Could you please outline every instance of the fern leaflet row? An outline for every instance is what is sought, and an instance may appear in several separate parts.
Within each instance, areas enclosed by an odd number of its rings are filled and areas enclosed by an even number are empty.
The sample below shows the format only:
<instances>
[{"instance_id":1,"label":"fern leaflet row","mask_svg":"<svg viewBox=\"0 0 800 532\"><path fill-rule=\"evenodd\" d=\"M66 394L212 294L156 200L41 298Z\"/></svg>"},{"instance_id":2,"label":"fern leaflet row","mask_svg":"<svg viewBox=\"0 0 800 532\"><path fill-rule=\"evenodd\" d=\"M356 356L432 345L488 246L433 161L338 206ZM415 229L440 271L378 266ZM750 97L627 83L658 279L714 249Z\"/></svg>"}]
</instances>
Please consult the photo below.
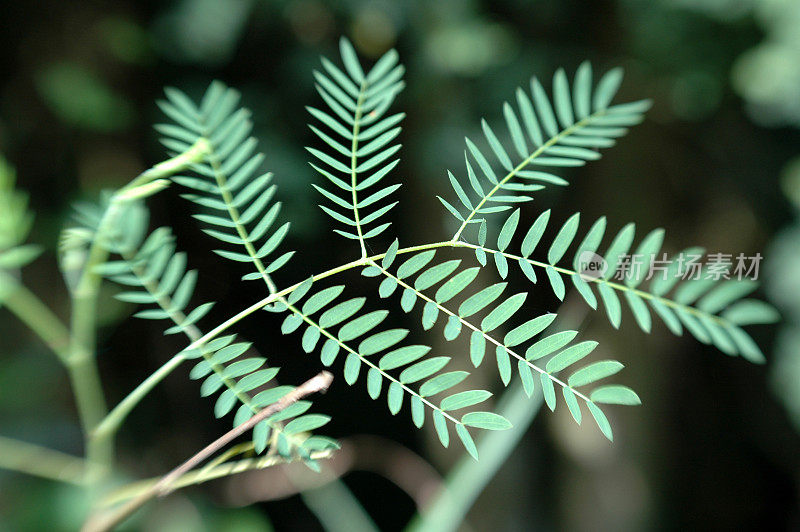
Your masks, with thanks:
<instances>
[{"instance_id":1,"label":"fern leaflet row","mask_svg":"<svg viewBox=\"0 0 800 532\"><path fill-rule=\"evenodd\" d=\"M615 374L624 366L616 360L599 361L576 370L572 367L589 355L598 344L592 340L571 344L578 331L563 331L546 334L531 344L523 355L517 352L519 347L543 332L555 320L556 314L547 314L532 318L512 329L500 339L499 333L521 309L528 294L524 292L500 298L508 283L503 282L490 285L466 297L454 311L452 301L467 290L477 275L479 268L459 269L461 261L457 259L440 262L434 261L436 250L427 250L412 256L399 265L395 274L388 271L392 261L374 262L361 273L367 277L384 276L378 291L382 298L390 297L398 288L402 288L400 304L405 313L411 312L419 298L424 302L420 319L425 330L431 329L442 314L446 316L443 332L446 341L454 341L463 331L470 330L470 360L477 369L486 356L487 343L494 345L497 368L502 382L508 387L512 376L512 357L516 362L516 368L526 393L530 396L534 389L534 372L538 374L546 403L552 411L556 406L556 385L560 387L565 401L575 421L580 424L582 415L578 399L584 402L604 435L611 440L613 435L609 422L598 404L641 404L637 394L629 388L619 385L604 385L588 393L578 389ZM558 375L570 367L573 373L563 381ZM398 248L396 240L386 255L391 258ZM432 297L424 293L437 287ZM480 322L475 318L481 312L485 313Z\"/></svg>"},{"instance_id":2,"label":"fern leaflet row","mask_svg":"<svg viewBox=\"0 0 800 532\"><path fill-rule=\"evenodd\" d=\"M470 373L463 371L444 371L451 358L447 356L426 357L432 348L426 345L400 345L410 331L401 328L373 331L388 317L388 310L379 310L359 314L366 301L364 297L352 298L333 304L344 290L344 286L331 286L308 296L313 282L309 279L290 295L285 302L269 309L278 312L288 310L292 313L284 319L281 329L284 334L290 334L304 327L301 342L303 350L309 353L315 350L321 341L320 355L323 365L330 366L341 352L345 352L344 377L348 385L353 385L361 374L362 366L367 368L366 384L370 398L377 399L380 395L383 381L388 383L386 398L390 412L394 415L401 410L405 395L408 395L413 423L420 428L425 424L425 408L431 409L434 427L443 446L449 446L448 422L453 424L457 435L470 454L477 458L477 450L467 427L501 431L511 426L506 419L492 412L472 411L455 418L454 411L474 406L488 399L493 394L484 390L467 390L447 395L440 400L438 406L432 402L431 397L447 392L467 378ZM388 372L402 368L397 378ZM351 341L360 340L357 347L351 347ZM418 390L411 389L412 384L419 385ZM376 362L371 359L382 353Z\"/></svg>"},{"instance_id":3,"label":"fern leaflet row","mask_svg":"<svg viewBox=\"0 0 800 532\"><path fill-rule=\"evenodd\" d=\"M530 281L538 282L534 268L543 269L555 296L563 300L566 288L563 278L567 277L588 305L594 309L598 307L598 299L591 287L596 288L611 324L617 329L621 323L622 307L618 293L622 295L631 311L638 326L645 332L651 332L652 320L648 305L674 334L681 335L684 329L702 343L712 344L728 355L740 355L754 362L762 363L765 359L759 348L741 326L759 323L768 323L777 319L777 312L769 305L757 300L744 298L758 287L755 281L744 278L730 278L732 263L708 264L695 271L681 271L687 257L701 257L706 252L701 248L690 248L668 258L661 251L664 233L661 229L653 230L644 237L634 251L635 224L627 224L614 237L602 257L597 253L607 228L605 216L598 219L575 248L571 268L558 266L575 240L580 220L579 214L574 214L561 226L547 251L546 262L530 259L536 249L548 224L550 211L543 212L526 231L518 255L506 252L519 227L520 212L518 208L507 218L499 232L495 247L486 246L486 226L482 224L478 237L478 244L461 244L474 249L478 260L485 265L490 253L500 277L506 278L509 261L517 264ZM586 266L594 261L601 264L602 271L587 271ZM639 287L651 277L648 291ZM656 260L662 263L659 273L654 270ZM620 277L622 282L613 282Z\"/></svg>"},{"instance_id":4,"label":"fern leaflet row","mask_svg":"<svg viewBox=\"0 0 800 532\"><path fill-rule=\"evenodd\" d=\"M544 184L566 185L568 181L547 171L527 169L531 165L550 167L576 167L601 157L598 149L613 146L617 138L627 133L627 127L640 123L652 102L645 100L609 107L622 79L622 71L618 68L606 73L592 91L592 71L589 62L579 65L571 91L564 69L558 69L553 80L553 101L552 105L538 78L532 78L530 95L518 87L516 94L519 113L507 101L503 107L504 118L514 150L511 155L486 121L482 120L482 129L492 154L506 174L498 174L487 156L471 139L466 139L467 149L465 156L469 186L464 186L452 173L448 172L451 184L465 212L440 197L440 201L461 224L452 241L457 241L467 226L481 221L484 215L505 211L511 208L511 204L532 200L528 194L542 188ZM478 176L470 160L470 156L479 169L482 177ZM512 182L516 177L533 183Z\"/></svg>"},{"instance_id":5,"label":"fern leaflet row","mask_svg":"<svg viewBox=\"0 0 800 532\"><path fill-rule=\"evenodd\" d=\"M134 304L151 306L135 313L136 317L154 320L170 319L174 324L164 334L184 333L196 348L181 352L187 359L202 359L190 371L190 378L202 381L200 392L205 397L222 391L214 404L214 415L220 418L230 413L239 404L233 422L235 427L245 422L262 409L277 401L294 387L275 385L274 380L280 368L267 366L264 357L244 357L252 344L236 340L235 333L197 345L203 334L196 324L211 310L213 303L205 303L188 310L197 280L197 270L186 270L186 255L175 250L174 238L168 228L157 229L144 238L147 224L146 210L138 206L128 206L119 221L118 232L109 242L110 250L120 255L122 260L108 261L97 267L97 272L128 289L115 295L115 299ZM322 427L330 417L317 414L304 414L312 404L308 401L299 401L290 407L260 423L253 430L254 450L261 454L273 440L280 454L287 457L296 452L301 458L308 460L311 452L337 445L331 439L317 436L299 438L298 433ZM280 423L289 418L295 418L285 426Z\"/></svg>"},{"instance_id":6,"label":"fern leaflet row","mask_svg":"<svg viewBox=\"0 0 800 532\"><path fill-rule=\"evenodd\" d=\"M162 111L176 123L168 125L157 125L156 129L166 137L161 141L168 149L179 152L185 150L200 138L207 139L210 151L204 163L192 165L198 176L174 176L174 181L196 191L183 196L209 212L194 216L209 227L203 232L224 243L244 247L244 253L227 250L214 250L218 255L231 260L252 264L257 270L244 276L243 280L263 279L272 294L276 290L270 276L290 260L295 251L284 252L269 262L264 262L278 247L288 232L289 222L273 230L273 225L280 211L281 203L271 203L277 187L271 183L272 174L259 172L265 156L256 152L258 142L251 136L252 126L248 109L238 107L239 93L219 82L213 82L198 105L177 89L166 89L167 101L158 102Z\"/></svg>"},{"instance_id":7,"label":"fern leaflet row","mask_svg":"<svg viewBox=\"0 0 800 532\"><path fill-rule=\"evenodd\" d=\"M400 113L382 118L404 85L402 78L405 68L398 64L398 55L393 49L382 56L367 74L363 72L352 46L345 38L339 42L345 72L323 57L322 64L325 72L315 71L316 89L328 107L328 112L308 106L308 111L328 129L324 131L310 124L313 132L333 151L328 153L312 148L306 148L320 163L310 165L336 187L331 191L317 185L312 185L336 207L350 211L345 215L322 204L321 209L335 220L347 226L348 230L333 229L337 234L359 242L362 257L366 257L365 240L378 235L387 229L391 223L380 223L367 231L366 226L375 223L398 203L394 202L379 207L378 203L398 189L400 184L391 185L372 192L373 188L398 164L399 159L389 160L401 149L399 144L390 145L402 130L398 125L406 115ZM362 180L362 176L369 172L369 176Z\"/></svg>"}]
</instances>

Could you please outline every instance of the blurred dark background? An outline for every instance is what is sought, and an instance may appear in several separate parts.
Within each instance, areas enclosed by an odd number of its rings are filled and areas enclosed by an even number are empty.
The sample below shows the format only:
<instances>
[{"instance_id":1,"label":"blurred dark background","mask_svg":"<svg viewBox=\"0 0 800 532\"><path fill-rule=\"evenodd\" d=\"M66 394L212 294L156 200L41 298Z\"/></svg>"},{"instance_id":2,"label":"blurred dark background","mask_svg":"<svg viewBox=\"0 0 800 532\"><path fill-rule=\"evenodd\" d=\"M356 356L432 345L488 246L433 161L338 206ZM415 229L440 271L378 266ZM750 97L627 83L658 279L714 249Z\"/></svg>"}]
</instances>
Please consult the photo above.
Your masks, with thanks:
<instances>
[{"instance_id":1,"label":"blurred dark background","mask_svg":"<svg viewBox=\"0 0 800 532\"><path fill-rule=\"evenodd\" d=\"M32 237L49 251L25 271L25 280L64 317L68 300L55 262L57 238L76 199L95 199L101 189L120 185L165 156L152 125L162 119L154 102L170 84L198 98L213 78L240 89L285 205L283 216L293 222L289 245L300 253L276 280L284 285L356 257L357 249L332 234L311 183L320 179L306 163L305 145L317 146L304 105L320 105L311 74L322 54L338 61L338 36L347 35L364 58L375 58L395 46L407 68L407 87L395 106L408 114L401 137L404 147L395 179L403 182L392 226L405 245L443 239L455 229L434 195L452 196L444 170L463 168L463 135L478 136L480 116L499 124L501 104L534 74L548 81L560 65L570 74L587 58L598 72L620 64L627 72L617 101L653 98L648 118L595 163L565 174L572 186L544 191L522 212L525 220L550 207L559 221L580 210L584 226L602 214L609 217L609 232L635 220L640 234L664 226L670 251L697 244L724 253L767 254L761 275L778 272L771 288L786 314L797 319L797 272L798 232L785 233L771 265L770 243L782 228L795 223L800 192L800 2L789 0L421 1L212 0L43 2L5 2L0 11L0 151L18 170L19 187L28 191L37 216ZM688 339L672 337L660 323L645 336L626 313L620 331L613 330L601 312L587 314L581 301L567 299L567 309L581 320L585 337L600 340L602 350L627 364L622 380L641 394L643 408L609 408L617 439L611 446L589 421L576 427L565 408L540 414L521 444L469 514L473 529L665 530L800 529L800 439L790 416L800 383L800 334L781 332L780 365L754 366ZM0 315L0 424L3 433L80 454L80 435L66 378L52 357L7 314ZM230 420L213 420L211 399L199 399L198 386L179 369L132 414L117 443L123 467L136 477L160 474L228 428ZM139 525L160 530L318 529L321 525L297 496L238 510L229 485L222 481L188 491L157 506ZM99 360L109 402L114 404L183 345L151 324L127 318L132 309L104 297ZM326 432L338 438L369 434L393 440L421 455L443 475L461 454L460 446L443 450L428 429L416 431L406 411L392 418L382 401L370 401L361 382L349 389L341 379L314 409L334 416ZM238 282L243 271L213 255L177 190L169 190L151 201L153 224L171 224L200 274L199 298L219 301L210 320L223 319L263 296L259 288ZM71 529L79 513L71 490L0 471L0 529ZM283 383L299 383L320 369L317 355L303 355L297 337L281 337L275 321L260 313L237 328L280 371ZM382 529L401 529L415 511L413 501L382 475L355 471L344 479ZM538 313L559 308L548 287L535 287L526 310ZM779 326L750 329L770 360ZM444 345L436 332L437 347L466 358L466 343ZM351 276L347 283L374 295L373 281ZM417 330L416 318L395 314L396 323ZM492 365L481 369L487 387L497 381ZM515 276L518 289L527 289L526 279Z\"/></svg>"}]
</instances>

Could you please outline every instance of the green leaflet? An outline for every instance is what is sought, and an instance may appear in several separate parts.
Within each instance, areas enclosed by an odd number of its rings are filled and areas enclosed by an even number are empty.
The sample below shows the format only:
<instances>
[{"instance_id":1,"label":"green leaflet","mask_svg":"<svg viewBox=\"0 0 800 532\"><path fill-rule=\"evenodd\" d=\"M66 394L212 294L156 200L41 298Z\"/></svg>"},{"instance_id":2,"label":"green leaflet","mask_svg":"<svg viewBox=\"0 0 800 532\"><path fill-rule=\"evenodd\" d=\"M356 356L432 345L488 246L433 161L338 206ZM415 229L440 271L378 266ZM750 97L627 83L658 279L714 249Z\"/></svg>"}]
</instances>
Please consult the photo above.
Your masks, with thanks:
<instances>
[{"instance_id":1,"label":"green leaflet","mask_svg":"<svg viewBox=\"0 0 800 532\"><path fill-rule=\"evenodd\" d=\"M557 315L554 313L549 313L530 320L518 326L505 335L503 342L504 345L512 347L524 343L545 329L553 322Z\"/></svg>"},{"instance_id":2,"label":"green leaflet","mask_svg":"<svg viewBox=\"0 0 800 532\"><path fill-rule=\"evenodd\" d=\"M458 317L454 316L448 316L447 323L443 332L444 336L447 341L451 341L456 339L459 336L462 329L462 325L461 321Z\"/></svg>"},{"instance_id":3,"label":"green leaflet","mask_svg":"<svg viewBox=\"0 0 800 532\"><path fill-rule=\"evenodd\" d=\"M359 345L358 352L365 356L371 355L389 348L403 340L409 333L408 329L391 329L373 335L362 341Z\"/></svg>"},{"instance_id":4,"label":"green leaflet","mask_svg":"<svg viewBox=\"0 0 800 532\"><path fill-rule=\"evenodd\" d=\"M319 319L319 325L324 328L328 328L336 325L348 319L360 310L363 306L366 300L364 297L350 299L338 304L323 312Z\"/></svg>"},{"instance_id":5,"label":"green leaflet","mask_svg":"<svg viewBox=\"0 0 800 532\"><path fill-rule=\"evenodd\" d=\"M424 423L425 406L420 397L413 395L410 402L411 404L411 408L412 420L417 428L421 428Z\"/></svg>"},{"instance_id":6,"label":"green leaflet","mask_svg":"<svg viewBox=\"0 0 800 532\"><path fill-rule=\"evenodd\" d=\"M308 432L314 430L323 426L331 420L330 416L318 414L310 414L296 418L288 423L285 427L283 432L286 434L293 434L303 432Z\"/></svg>"},{"instance_id":7,"label":"green leaflet","mask_svg":"<svg viewBox=\"0 0 800 532\"><path fill-rule=\"evenodd\" d=\"M614 328L618 328L621 321L621 306L616 292L606 284L599 284L598 287L599 292L607 313L609 320Z\"/></svg>"},{"instance_id":8,"label":"green leaflet","mask_svg":"<svg viewBox=\"0 0 800 532\"><path fill-rule=\"evenodd\" d=\"M353 385L357 381L361 367L361 359L354 353L348 353L348 354L345 360L344 371L344 378L348 385Z\"/></svg>"},{"instance_id":9,"label":"green leaflet","mask_svg":"<svg viewBox=\"0 0 800 532\"><path fill-rule=\"evenodd\" d=\"M565 402L567 405L570 412L577 424L581 425L582 418L582 414L580 408L580 406L574 393L571 389L567 387L563 387L562 390Z\"/></svg>"},{"instance_id":10,"label":"green leaflet","mask_svg":"<svg viewBox=\"0 0 800 532\"><path fill-rule=\"evenodd\" d=\"M486 400L493 395L489 392L484 390L470 390L451 395L443 399L440 404L441 410L450 411L465 408L478 404Z\"/></svg>"},{"instance_id":11,"label":"green leaflet","mask_svg":"<svg viewBox=\"0 0 800 532\"><path fill-rule=\"evenodd\" d=\"M449 361L451 357L439 356L427 359L408 367L401 372L399 379L403 384L410 384L429 377L443 368Z\"/></svg>"},{"instance_id":12,"label":"green leaflet","mask_svg":"<svg viewBox=\"0 0 800 532\"><path fill-rule=\"evenodd\" d=\"M543 394L545 402L550 410L554 412L556 405L556 398L554 386L553 382L549 375L542 373L540 376L540 380L542 387Z\"/></svg>"},{"instance_id":13,"label":"green leaflet","mask_svg":"<svg viewBox=\"0 0 800 532\"><path fill-rule=\"evenodd\" d=\"M526 233L521 246L522 255L527 258L531 255L541 238L548 222L549 221L550 211L546 210L539 216Z\"/></svg>"},{"instance_id":14,"label":"green leaflet","mask_svg":"<svg viewBox=\"0 0 800 532\"><path fill-rule=\"evenodd\" d=\"M524 302L528 294L524 292L512 296L508 298L492 310L481 322L481 330L489 332L497 328L510 318L513 314L517 312Z\"/></svg>"},{"instance_id":15,"label":"green leaflet","mask_svg":"<svg viewBox=\"0 0 800 532\"><path fill-rule=\"evenodd\" d=\"M555 265L564 255L575 236L578 227L580 215L576 213L569 218L560 229L553 241L548 252L548 261L551 265Z\"/></svg>"},{"instance_id":16,"label":"green leaflet","mask_svg":"<svg viewBox=\"0 0 800 532\"><path fill-rule=\"evenodd\" d=\"M644 301L635 292L625 291L624 295L639 327L646 333L650 333L652 321L650 314Z\"/></svg>"},{"instance_id":17,"label":"green leaflet","mask_svg":"<svg viewBox=\"0 0 800 532\"><path fill-rule=\"evenodd\" d=\"M388 315L388 311L382 310L378 310L361 316L349 322L341 327L338 334L338 338L344 342L354 339L366 333L381 323Z\"/></svg>"},{"instance_id":18,"label":"green leaflet","mask_svg":"<svg viewBox=\"0 0 800 532\"><path fill-rule=\"evenodd\" d=\"M478 453L477 448L469 432L465 426L461 424L456 424L456 432L458 436L465 448L474 459L478 461Z\"/></svg>"},{"instance_id":19,"label":"green leaflet","mask_svg":"<svg viewBox=\"0 0 800 532\"><path fill-rule=\"evenodd\" d=\"M627 387L619 385L609 385L598 388L592 392L590 397L593 402L598 403L629 405L638 405L642 402L634 391Z\"/></svg>"},{"instance_id":20,"label":"green leaflet","mask_svg":"<svg viewBox=\"0 0 800 532\"><path fill-rule=\"evenodd\" d=\"M577 247L572 264L576 272L581 273L581 260L585 253L595 253L599 247L605 233L606 221L606 217L600 217L591 227Z\"/></svg>"},{"instance_id":21,"label":"green leaflet","mask_svg":"<svg viewBox=\"0 0 800 532\"><path fill-rule=\"evenodd\" d=\"M467 287L477 276L480 270L479 266L463 270L452 277L439 288L434 296L434 300L438 303L445 303L457 295Z\"/></svg>"},{"instance_id":22,"label":"green leaflet","mask_svg":"<svg viewBox=\"0 0 800 532\"><path fill-rule=\"evenodd\" d=\"M511 379L511 367L509 354L505 347L501 346L496 346L496 358L499 374L504 385L508 386Z\"/></svg>"},{"instance_id":23,"label":"green leaflet","mask_svg":"<svg viewBox=\"0 0 800 532\"><path fill-rule=\"evenodd\" d=\"M395 239L388 249L386 253L381 262L382 268L387 269L392 265L396 257L397 251L399 248L399 243L397 239Z\"/></svg>"},{"instance_id":24,"label":"green leaflet","mask_svg":"<svg viewBox=\"0 0 800 532\"><path fill-rule=\"evenodd\" d=\"M565 294L566 289L563 280L561 276L555 269L551 267L547 267L545 271L546 271L547 276L554 293L558 299L563 301Z\"/></svg>"},{"instance_id":25,"label":"green leaflet","mask_svg":"<svg viewBox=\"0 0 800 532\"><path fill-rule=\"evenodd\" d=\"M447 426L446 421L442 412L438 410L434 410L433 417L434 427L441 443L445 448L449 446L449 432Z\"/></svg>"},{"instance_id":26,"label":"green leaflet","mask_svg":"<svg viewBox=\"0 0 800 532\"><path fill-rule=\"evenodd\" d=\"M496 300L507 286L507 283L497 283L481 290L464 301L459 307L458 314L462 317L466 318L478 312Z\"/></svg>"},{"instance_id":27,"label":"green leaflet","mask_svg":"<svg viewBox=\"0 0 800 532\"><path fill-rule=\"evenodd\" d=\"M428 380L420 386L419 391L421 396L426 397L440 393L458 384L468 377L469 373L465 371L451 371L451 372L440 374Z\"/></svg>"},{"instance_id":28,"label":"green leaflet","mask_svg":"<svg viewBox=\"0 0 800 532\"><path fill-rule=\"evenodd\" d=\"M589 354L597 346L597 342L589 341L585 341L574 345L568 348L554 356L548 361L545 368L548 373L554 373L562 370L580 360Z\"/></svg>"},{"instance_id":29,"label":"green leaflet","mask_svg":"<svg viewBox=\"0 0 800 532\"><path fill-rule=\"evenodd\" d=\"M440 282L447 277L457 269L461 262L460 260L450 260L431 267L418 275L414 283L414 287L419 291L423 291Z\"/></svg>"},{"instance_id":30,"label":"green leaflet","mask_svg":"<svg viewBox=\"0 0 800 532\"><path fill-rule=\"evenodd\" d=\"M399 412L402 406L404 391L401 385L397 382L391 382L387 395L387 401L390 412L395 415Z\"/></svg>"},{"instance_id":31,"label":"green leaflet","mask_svg":"<svg viewBox=\"0 0 800 532\"><path fill-rule=\"evenodd\" d=\"M375 368L370 368L367 375L367 387L368 393L373 400L377 399L380 394L382 383L383 378L379 370Z\"/></svg>"},{"instance_id":32,"label":"green leaflet","mask_svg":"<svg viewBox=\"0 0 800 532\"><path fill-rule=\"evenodd\" d=\"M430 351L431 347L422 345L410 345L399 348L388 353L381 358L379 362L380 369L385 370L389 370L397 368L410 363L422 357Z\"/></svg>"},{"instance_id":33,"label":"green leaflet","mask_svg":"<svg viewBox=\"0 0 800 532\"><path fill-rule=\"evenodd\" d=\"M502 279L505 279L508 273L508 265L506 257L500 253L494 253L493 256L494 260L498 273Z\"/></svg>"},{"instance_id":34,"label":"green leaflet","mask_svg":"<svg viewBox=\"0 0 800 532\"><path fill-rule=\"evenodd\" d=\"M524 360L518 360L517 365L518 373L523 386L524 391L528 397L531 397L533 393L535 385L534 384L533 374L531 368L526 364Z\"/></svg>"},{"instance_id":35,"label":"green leaflet","mask_svg":"<svg viewBox=\"0 0 800 532\"><path fill-rule=\"evenodd\" d=\"M721 282L714 288L709 291L697 304L697 308L708 313L713 314L722 310L729 306L733 302L737 301L748 295L756 289L758 285L755 281L748 279L740 280L733 279Z\"/></svg>"},{"instance_id":36,"label":"green leaflet","mask_svg":"<svg viewBox=\"0 0 800 532\"><path fill-rule=\"evenodd\" d=\"M553 334L541 339L528 348L525 358L528 360L536 360L544 357L563 347L574 339L578 331L565 331Z\"/></svg>"},{"instance_id":37,"label":"green leaflet","mask_svg":"<svg viewBox=\"0 0 800 532\"><path fill-rule=\"evenodd\" d=\"M421 321L424 329L427 330L431 329L435 323L439 315L439 309L437 305L430 302L426 302L423 308L422 320Z\"/></svg>"},{"instance_id":38,"label":"green leaflet","mask_svg":"<svg viewBox=\"0 0 800 532\"><path fill-rule=\"evenodd\" d=\"M625 283L628 287L633 288L637 287L645 278L650 268L651 263L657 256L663 243L664 233L664 229L657 229L650 232L641 242L633 254L643 259L641 267L638 271L631 268L625 278Z\"/></svg>"},{"instance_id":39,"label":"green leaflet","mask_svg":"<svg viewBox=\"0 0 800 532\"><path fill-rule=\"evenodd\" d=\"M613 432L607 418L600 408L592 402L587 402L587 406L591 414L603 434L611 441L613 441Z\"/></svg>"},{"instance_id":40,"label":"green leaflet","mask_svg":"<svg viewBox=\"0 0 800 532\"><path fill-rule=\"evenodd\" d=\"M486 343L483 333L479 331L473 331L470 340L470 357L471 361L475 367L479 367L485 355Z\"/></svg>"},{"instance_id":41,"label":"green leaflet","mask_svg":"<svg viewBox=\"0 0 800 532\"><path fill-rule=\"evenodd\" d=\"M435 254L435 250L429 250L417 254L406 260L397 270L397 277L400 279L413 275L427 265L433 258Z\"/></svg>"},{"instance_id":42,"label":"green leaflet","mask_svg":"<svg viewBox=\"0 0 800 532\"><path fill-rule=\"evenodd\" d=\"M302 306L302 314L311 315L317 312L326 306L342 293L344 289L344 285L340 285L324 289L309 297Z\"/></svg>"},{"instance_id":43,"label":"green leaflet","mask_svg":"<svg viewBox=\"0 0 800 532\"><path fill-rule=\"evenodd\" d=\"M591 364L576 371L569 377L568 382L569 386L577 388L597 381L613 375L619 372L624 366L619 362L612 360L603 360Z\"/></svg>"},{"instance_id":44,"label":"green leaflet","mask_svg":"<svg viewBox=\"0 0 800 532\"><path fill-rule=\"evenodd\" d=\"M774 323L780 319L779 315L775 309L769 304L756 300L745 299L731 305L721 314L721 317L736 325L743 325L769 323Z\"/></svg>"},{"instance_id":45,"label":"green leaflet","mask_svg":"<svg viewBox=\"0 0 800 532\"><path fill-rule=\"evenodd\" d=\"M506 430L512 427L511 423L503 417L497 414L490 412L471 412L466 414L461 418L461 422L465 425L488 430Z\"/></svg>"},{"instance_id":46,"label":"green leaflet","mask_svg":"<svg viewBox=\"0 0 800 532\"><path fill-rule=\"evenodd\" d=\"M604 257L607 268L603 275L604 279L611 279L617 270L623 255L627 254L633 242L635 231L635 225L631 223L623 227L614 238L612 242L609 246Z\"/></svg>"},{"instance_id":47,"label":"green leaflet","mask_svg":"<svg viewBox=\"0 0 800 532\"><path fill-rule=\"evenodd\" d=\"M497 242L498 250L505 251L509 244L517 228L520 216L520 210L516 209L507 219L503 225L498 236Z\"/></svg>"}]
</instances>

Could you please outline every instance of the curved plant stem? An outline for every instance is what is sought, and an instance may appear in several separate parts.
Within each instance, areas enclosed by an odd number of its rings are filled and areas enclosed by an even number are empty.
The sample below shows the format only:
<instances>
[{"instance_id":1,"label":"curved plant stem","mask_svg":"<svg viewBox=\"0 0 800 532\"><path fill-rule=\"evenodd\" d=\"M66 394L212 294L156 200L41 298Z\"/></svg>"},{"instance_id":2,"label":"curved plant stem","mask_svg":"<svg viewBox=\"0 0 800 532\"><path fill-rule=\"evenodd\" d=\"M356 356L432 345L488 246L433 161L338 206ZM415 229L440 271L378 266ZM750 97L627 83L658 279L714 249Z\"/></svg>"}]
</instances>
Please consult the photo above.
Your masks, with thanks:
<instances>
[{"instance_id":1,"label":"curved plant stem","mask_svg":"<svg viewBox=\"0 0 800 532\"><path fill-rule=\"evenodd\" d=\"M361 258L365 259L367 256L358 206L357 193L357 180L358 174L357 170L358 156L358 144L366 85L362 81L357 100L353 128L351 151L351 165L350 170L351 176L352 204L357 234L361 252Z\"/></svg>"},{"instance_id":2,"label":"curved plant stem","mask_svg":"<svg viewBox=\"0 0 800 532\"><path fill-rule=\"evenodd\" d=\"M87 469L90 465L81 458L37 445L8 438L0 437L0 468L6 469L70 484L81 485L85 484Z\"/></svg>"},{"instance_id":3,"label":"curved plant stem","mask_svg":"<svg viewBox=\"0 0 800 532\"><path fill-rule=\"evenodd\" d=\"M143 381L105 416L93 431L92 437L96 439L103 439L108 437L115 432L119 428L126 417L144 397L175 369L187 359L182 352L173 357Z\"/></svg>"},{"instance_id":4,"label":"curved plant stem","mask_svg":"<svg viewBox=\"0 0 800 532\"><path fill-rule=\"evenodd\" d=\"M12 312L36 334L40 337L57 356L62 363L67 364L70 353L69 348L70 343L69 332L63 323L38 297L8 274L0 272L0 286L9 287L3 289L8 291L2 298L2 305Z\"/></svg>"},{"instance_id":5,"label":"curved plant stem","mask_svg":"<svg viewBox=\"0 0 800 532\"><path fill-rule=\"evenodd\" d=\"M113 434L100 439L92 437L94 429L105 417L107 410L96 362L97 303L102 278L95 269L107 260L109 254L106 241L120 211L121 204L154 192L161 188L151 186L155 181L171 175L185 168L190 164L202 160L208 148L208 142L201 138L186 152L161 163L143 173L113 195L97 229L87 255L87 259L77 283L71 294L72 306L69 353L66 364L76 401L83 431L85 436L87 461L98 465L97 478L90 479L95 483L102 479L110 470L113 459Z\"/></svg>"},{"instance_id":6,"label":"curved plant stem","mask_svg":"<svg viewBox=\"0 0 800 532\"><path fill-rule=\"evenodd\" d=\"M214 480L242 473L264 469L277 465L291 463L297 459L291 458L287 459L279 455L265 455L261 456L228 461L194 470L183 475L172 484L173 490L201 484ZM122 487L107 494L100 502L100 507L106 508L135 498L152 489L161 478L160 477L128 483ZM311 452L310 458L314 460L320 460L328 458L336 451L333 450Z\"/></svg>"}]
</instances>

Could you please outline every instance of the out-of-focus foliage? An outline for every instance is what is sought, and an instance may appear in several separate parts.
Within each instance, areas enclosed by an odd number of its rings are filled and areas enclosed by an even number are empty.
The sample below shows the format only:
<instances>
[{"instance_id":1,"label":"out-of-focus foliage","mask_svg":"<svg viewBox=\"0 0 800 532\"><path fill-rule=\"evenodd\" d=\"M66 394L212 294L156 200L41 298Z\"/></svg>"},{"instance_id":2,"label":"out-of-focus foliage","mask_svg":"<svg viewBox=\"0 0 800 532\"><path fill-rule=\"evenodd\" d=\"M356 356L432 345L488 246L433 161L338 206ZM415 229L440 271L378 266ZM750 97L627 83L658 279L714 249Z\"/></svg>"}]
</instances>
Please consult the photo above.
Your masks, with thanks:
<instances>
[{"instance_id":1,"label":"out-of-focus foliage","mask_svg":"<svg viewBox=\"0 0 800 532\"><path fill-rule=\"evenodd\" d=\"M787 165L784 171L782 182L784 192L795 210L795 222L783 229L774 239L768 251L770 258L769 269L767 273L769 282L767 286L770 297L783 312L783 324L777 336L771 374L775 391L787 408L798 431L800 431L800 296L800 218L800 157Z\"/></svg>"},{"instance_id":2,"label":"out-of-focus foliage","mask_svg":"<svg viewBox=\"0 0 800 532\"><path fill-rule=\"evenodd\" d=\"M27 195L15 189L16 173L0 153L0 271L19 269L34 260L41 252L40 246L24 244L33 222L33 214L28 211L28 200ZM0 299L5 286L5 282L0 289Z\"/></svg>"}]
</instances>

